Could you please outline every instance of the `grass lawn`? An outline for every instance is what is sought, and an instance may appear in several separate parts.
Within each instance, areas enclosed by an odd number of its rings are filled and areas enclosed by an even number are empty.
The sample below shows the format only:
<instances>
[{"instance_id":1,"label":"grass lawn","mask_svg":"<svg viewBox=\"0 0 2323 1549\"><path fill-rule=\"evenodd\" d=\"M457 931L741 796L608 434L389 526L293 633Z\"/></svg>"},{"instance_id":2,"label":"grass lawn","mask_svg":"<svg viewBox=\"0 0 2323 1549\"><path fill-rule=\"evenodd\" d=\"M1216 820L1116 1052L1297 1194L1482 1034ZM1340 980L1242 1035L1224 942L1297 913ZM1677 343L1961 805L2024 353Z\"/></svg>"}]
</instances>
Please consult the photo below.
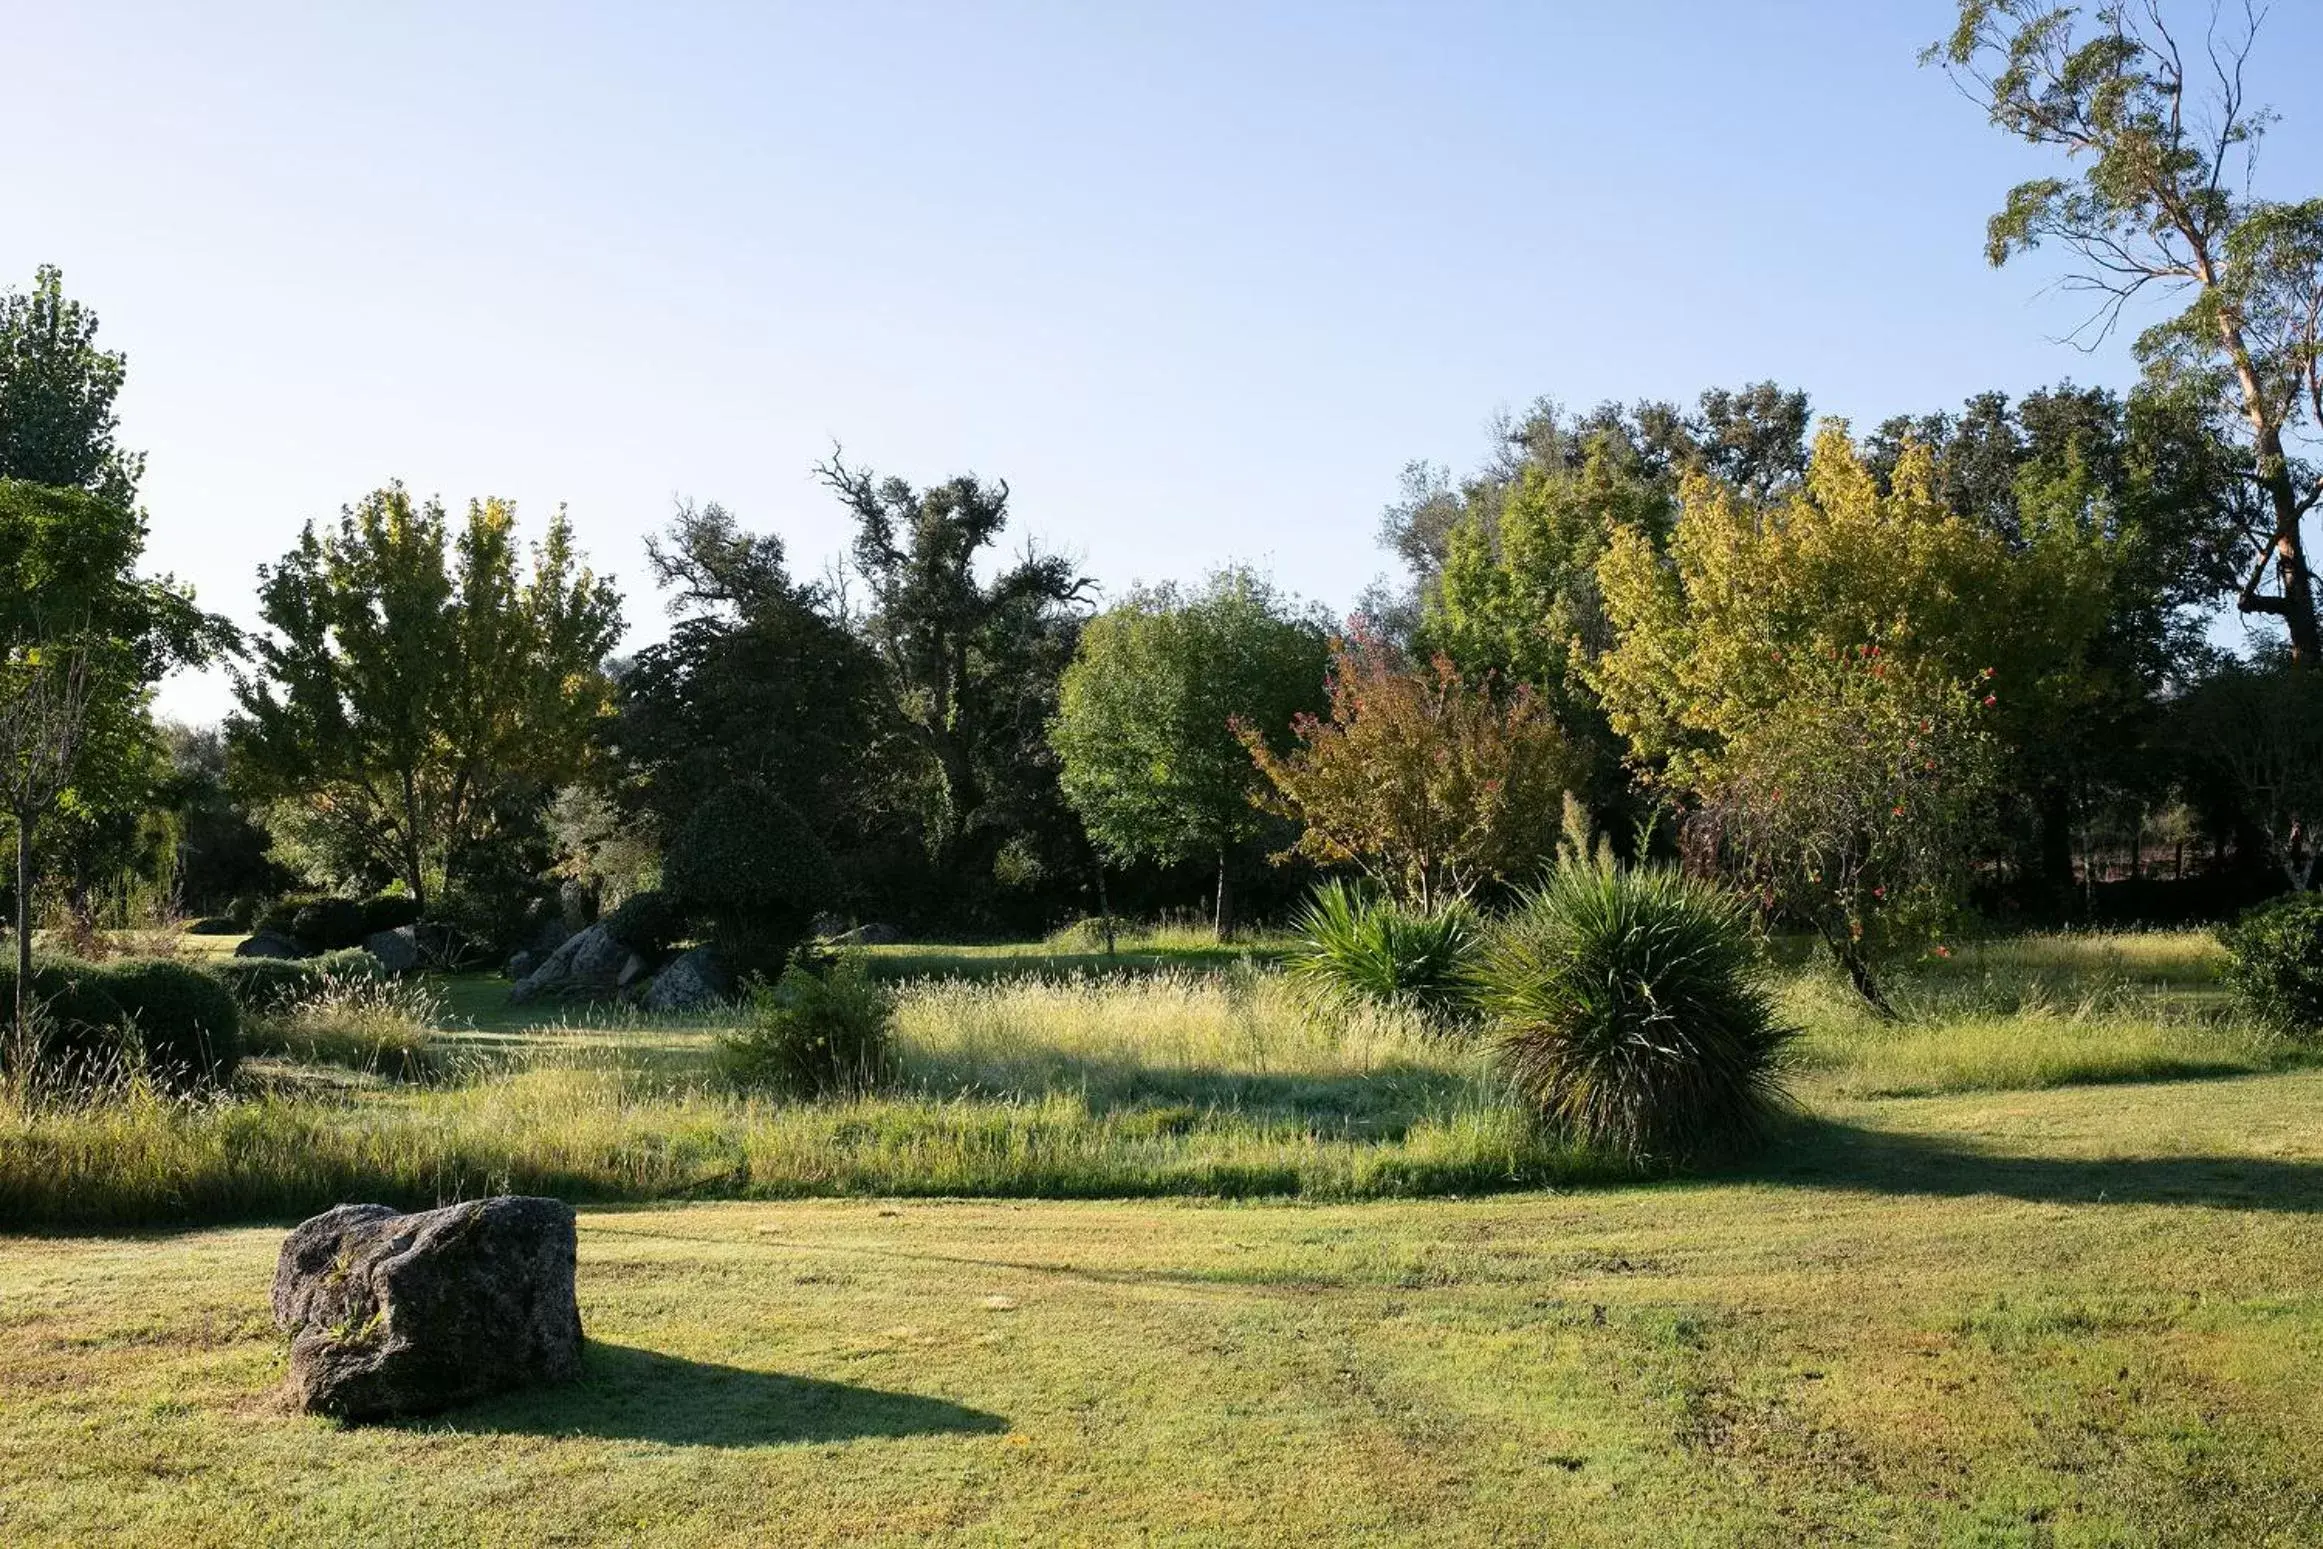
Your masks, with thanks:
<instances>
[{"instance_id":1,"label":"grass lawn","mask_svg":"<svg viewBox=\"0 0 2323 1549\"><path fill-rule=\"evenodd\" d=\"M1730 1544L2316 1544L2323 1522L2323 1071L2217 1080L1826 1102L1810 1131L1751 1174L1464 1201L1310 1204L837 1201L693 1204L584 1213L580 1285L592 1346L582 1382L417 1425L344 1431L279 1407L284 1352L265 1315L276 1228L110 1237L14 1237L0 1244L0 1541L165 1544L1032 1542Z\"/></svg>"}]
</instances>

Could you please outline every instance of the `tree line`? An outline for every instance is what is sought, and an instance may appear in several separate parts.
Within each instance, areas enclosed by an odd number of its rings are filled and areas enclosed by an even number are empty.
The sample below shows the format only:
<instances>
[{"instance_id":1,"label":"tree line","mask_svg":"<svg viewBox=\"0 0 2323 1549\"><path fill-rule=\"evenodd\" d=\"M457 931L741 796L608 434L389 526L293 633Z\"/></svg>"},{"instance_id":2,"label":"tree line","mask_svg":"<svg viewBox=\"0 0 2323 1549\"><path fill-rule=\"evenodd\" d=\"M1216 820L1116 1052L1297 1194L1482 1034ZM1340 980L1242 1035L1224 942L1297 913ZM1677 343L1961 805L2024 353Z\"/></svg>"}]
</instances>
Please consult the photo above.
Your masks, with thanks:
<instances>
[{"instance_id":1,"label":"tree line","mask_svg":"<svg viewBox=\"0 0 2323 1549\"><path fill-rule=\"evenodd\" d=\"M1956 30L1929 53L2007 134L2060 153L2061 172L2012 189L1987 232L1995 265L2045 245L2072 253L2100 336L2144 298L2175 297L2135 343L2144 377L2125 393L2070 384L1898 415L1861 432L1774 382L1575 413L1548 399L1496 423L1491 456L1467 472L1414 463L1379 532L1402 571L1336 618L1239 566L1112 599L1058 553L1003 554L1011 491L971 474L920 487L833 455L816 473L855 528L846 563L819 579L796 574L784 542L714 503L681 504L644 556L669 637L621 656L625 601L554 514L527 545L509 503L484 497L455 512L393 484L361 497L261 570L258 628L244 635L138 565L147 527L112 407L126 368L52 269L0 302L0 593L10 707L0 721L20 920L43 882L83 913L141 887L205 908L302 886L400 892L480 938L504 939L557 881L618 899L686 870L706 899L751 896L742 831L781 851L793 903L924 931L1009 932L1200 901L1225 934L1243 905L1271 911L1320 869L1355 869L1420 907L1521 881L1551 852L1568 816L1731 879L1771 915L1814 933L1875 1003L1882 957L1943 947L1962 907L2048 920L2097 910L2106 853L2192 845L2202 909L2312 882L2323 791L2323 664L2303 524L2323 497L2323 203L2258 199L2247 172L2269 118L2242 97L2256 25L2186 47L2155 7L2077 13L2031 0L1962 0ZM157 725L149 689L166 671L219 658L233 662L237 711L215 731ZM2224 607L2281 625L2282 644L2237 656L2214 646L2207 625ZM2149 889L2123 908L2178 908Z\"/></svg>"}]
</instances>

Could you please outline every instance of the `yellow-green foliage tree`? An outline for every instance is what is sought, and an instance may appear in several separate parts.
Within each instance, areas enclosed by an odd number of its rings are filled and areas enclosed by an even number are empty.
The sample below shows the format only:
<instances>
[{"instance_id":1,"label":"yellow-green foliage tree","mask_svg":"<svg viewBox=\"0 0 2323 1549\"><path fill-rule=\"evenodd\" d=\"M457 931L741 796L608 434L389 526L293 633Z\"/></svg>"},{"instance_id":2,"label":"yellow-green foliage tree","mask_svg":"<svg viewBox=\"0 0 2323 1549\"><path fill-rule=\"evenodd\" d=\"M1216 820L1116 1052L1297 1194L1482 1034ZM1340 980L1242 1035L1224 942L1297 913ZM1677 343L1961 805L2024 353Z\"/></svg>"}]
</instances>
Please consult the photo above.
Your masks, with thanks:
<instances>
[{"instance_id":1,"label":"yellow-green foliage tree","mask_svg":"<svg viewBox=\"0 0 2323 1549\"><path fill-rule=\"evenodd\" d=\"M344 857L402 883L423 903L437 896L456 855L498 837L520 811L575 778L592 753L597 728L610 711L610 688L601 666L622 628L618 593L588 568L560 511L522 567L512 503L475 501L456 525L438 502L416 502L397 484L367 496L327 529L309 523L293 551L260 572L260 610L269 630L252 641L257 671L236 674L241 713L232 729L242 777L255 795L292 803Z\"/></svg>"},{"instance_id":2,"label":"yellow-green foliage tree","mask_svg":"<svg viewBox=\"0 0 2323 1549\"><path fill-rule=\"evenodd\" d=\"M2018 546L1951 513L1935 493L1932 457L1918 445L1905 448L1885 488L1835 420L1819 432L1805 482L1783 503L1762 506L1706 475L1689 476L1666 551L1634 528L1615 533L1597 572L1616 643L1589 668L1640 773L1709 818L1721 858L1773 907L1815 926L1869 1000L1881 1005L1872 962L1941 918L1960 894L2002 753L2087 691L2084 654L2104 618L2114 552L2099 510L2058 497L2033 503L2038 520Z\"/></svg>"}]
</instances>

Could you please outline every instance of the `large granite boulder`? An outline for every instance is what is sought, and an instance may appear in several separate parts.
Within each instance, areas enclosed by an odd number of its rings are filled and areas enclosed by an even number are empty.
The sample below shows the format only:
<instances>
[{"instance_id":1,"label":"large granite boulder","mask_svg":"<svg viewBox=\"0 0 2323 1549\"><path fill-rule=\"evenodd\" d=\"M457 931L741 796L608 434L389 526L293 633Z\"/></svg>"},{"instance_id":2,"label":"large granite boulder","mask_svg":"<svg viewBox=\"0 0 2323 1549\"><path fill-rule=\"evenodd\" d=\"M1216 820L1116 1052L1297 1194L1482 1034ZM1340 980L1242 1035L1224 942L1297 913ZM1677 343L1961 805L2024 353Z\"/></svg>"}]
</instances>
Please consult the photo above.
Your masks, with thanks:
<instances>
[{"instance_id":1,"label":"large granite boulder","mask_svg":"<svg viewBox=\"0 0 2323 1549\"><path fill-rule=\"evenodd\" d=\"M552 1198L501 1196L408 1215L380 1205L341 1205L298 1226L282 1246L272 1290L274 1319L291 1334L290 1387L303 1409L353 1421L427 1414L508 1389L571 1379L579 1373L582 1334L575 1289L576 1227L572 1208Z\"/></svg>"},{"instance_id":2,"label":"large granite boulder","mask_svg":"<svg viewBox=\"0 0 2323 1549\"><path fill-rule=\"evenodd\" d=\"M363 946L391 975L412 972L421 966L423 958L415 925L407 925L394 929L372 933L365 938Z\"/></svg>"},{"instance_id":3,"label":"large granite boulder","mask_svg":"<svg viewBox=\"0 0 2323 1549\"><path fill-rule=\"evenodd\" d=\"M542 1001L611 999L621 987L623 972L633 954L631 949L614 938L602 923L588 927L560 945L512 988L509 999L513 1005Z\"/></svg>"},{"instance_id":4,"label":"large granite boulder","mask_svg":"<svg viewBox=\"0 0 2323 1549\"><path fill-rule=\"evenodd\" d=\"M260 930L234 947L233 955L238 958L302 959L312 955L301 941L280 932Z\"/></svg>"},{"instance_id":5,"label":"large granite boulder","mask_svg":"<svg viewBox=\"0 0 2323 1549\"><path fill-rule=\"evenodd\" d=\"M686 951L665 965L654 978L643 1003L648 1011L679 1011L696 1009L730 999L736 990L735 978L713 947L705 945Z\"/></svg>"},{"instance_id":6,"label":"large granite boulder","mask_svg":"<svg viewBox=\"0 0 2323 1549\"><path fill-rule=\"evenodd\" d=\"M557 897L558 919L568 934L574 934L597 922L599 915L598 891L595 887L578 879L569 878L561 883Z\"/></svg>"}]
</instances>

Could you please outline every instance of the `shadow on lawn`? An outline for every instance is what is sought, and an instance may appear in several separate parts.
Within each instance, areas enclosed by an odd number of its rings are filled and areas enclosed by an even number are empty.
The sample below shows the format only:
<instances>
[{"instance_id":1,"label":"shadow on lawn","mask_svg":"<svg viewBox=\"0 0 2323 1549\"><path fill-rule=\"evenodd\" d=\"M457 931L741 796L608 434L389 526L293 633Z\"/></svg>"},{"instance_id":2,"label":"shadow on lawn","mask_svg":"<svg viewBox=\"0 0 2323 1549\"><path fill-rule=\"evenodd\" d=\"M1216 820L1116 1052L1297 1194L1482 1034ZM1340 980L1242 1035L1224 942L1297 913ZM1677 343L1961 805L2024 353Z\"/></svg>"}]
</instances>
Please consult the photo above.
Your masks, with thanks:
<instances>
[{"instance_id":1,"label":"shadow on lawn","mask_svg":"<svg viewBox=\"0 0 2323 1549\"><path fill-rule=\"evenodd\" d=\"M2070 1204L2166 1204L2297 1213L2323 1213L2323 1164L2243 1155L2202 1155L2084 1159L2015 1155L1982 1150L1937 1138L1864 1128L1822 1119L1810 1119L1746 1176L1787 1186L1842 1188L1908 1195L1959 1196L1988 1195L2034 1202Z\"/></svg>"},{"instance_id":2,"label":"shadow on lawn","mask_svg":"<svg viewBox=\"0 0 2323 1549\"><path fill-rule=\"evenodd\" d=\"M585 1346L583 1375L572 1384L511 1395L415 1425L470 1434L519 1434L637 1440L671 1445L731 1448L948 1434L997 1434L1009 1429L1004 1417L938 1399L679 1358L645 1349L592 1341Z\"/></svg>"}]
</instances>

